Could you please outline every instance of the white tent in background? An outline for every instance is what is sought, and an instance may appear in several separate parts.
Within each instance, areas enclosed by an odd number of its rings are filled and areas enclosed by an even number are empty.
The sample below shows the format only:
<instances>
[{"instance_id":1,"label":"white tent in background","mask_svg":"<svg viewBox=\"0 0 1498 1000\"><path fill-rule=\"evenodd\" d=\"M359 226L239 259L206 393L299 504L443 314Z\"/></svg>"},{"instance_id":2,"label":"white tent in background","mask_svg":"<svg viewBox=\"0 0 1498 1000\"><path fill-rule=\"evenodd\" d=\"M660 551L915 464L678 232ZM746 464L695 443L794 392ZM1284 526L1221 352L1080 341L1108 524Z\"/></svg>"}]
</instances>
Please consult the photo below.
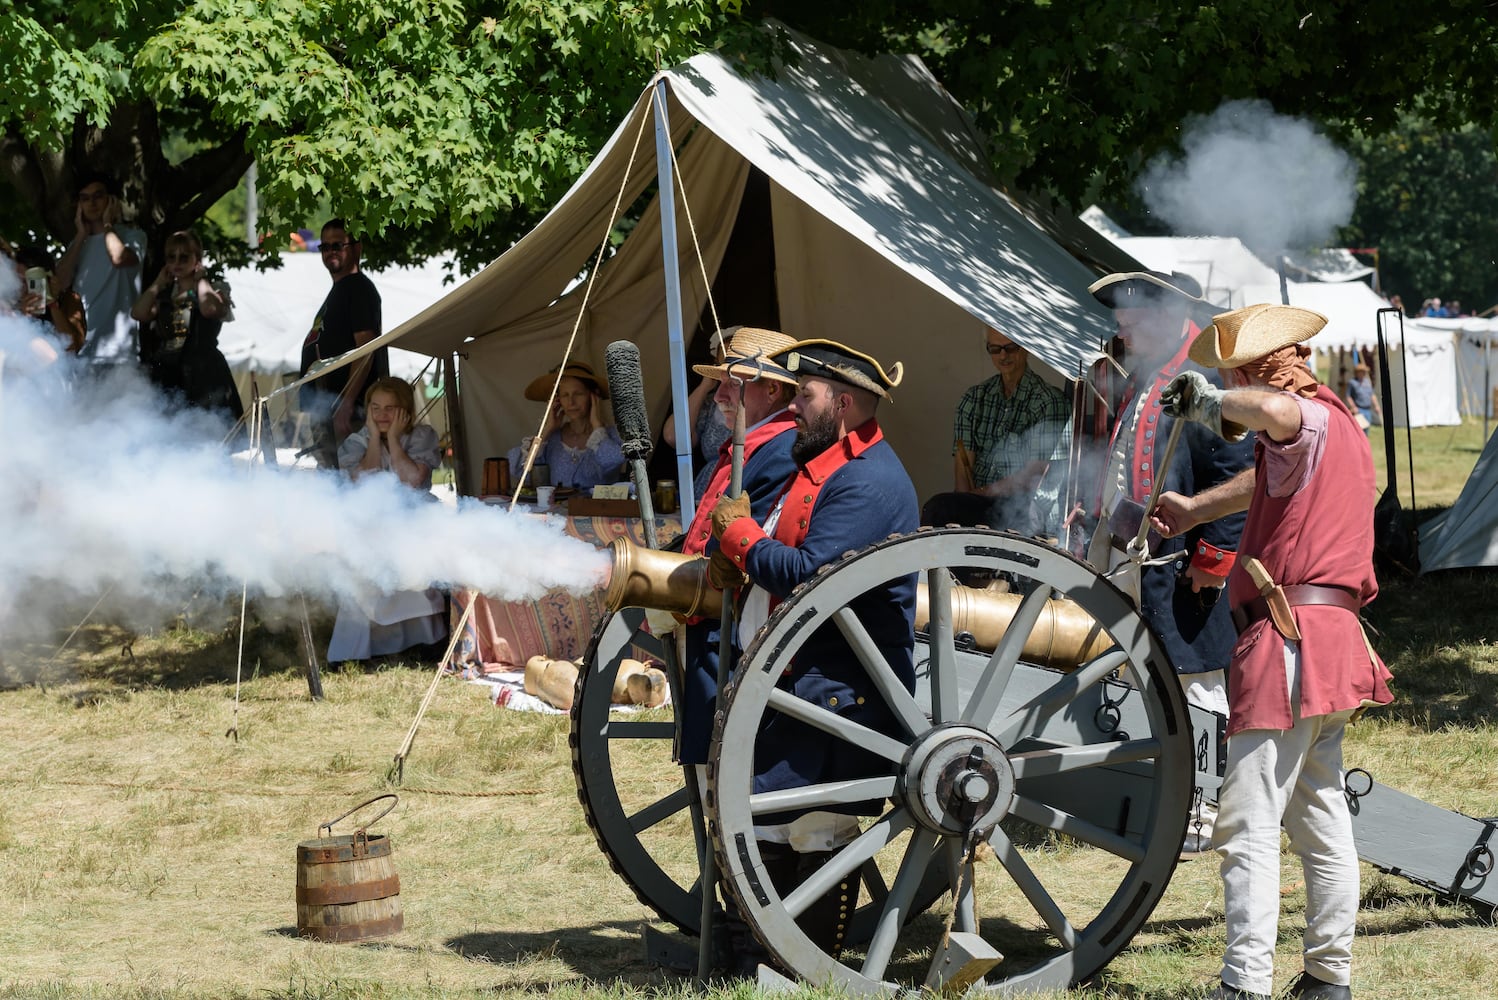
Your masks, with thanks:
<instances>
[{"instance_id":1,"label":"white tent in background","mask_svg":"<svg viewBox=\"0 0 1498 1000\"><path fill-rule=\"evenodd\" d=\"M789 335L843 340L887 363L904 361L905 380L880 412L881 422L923 496L951 485L951 412L962 391L985 375L980 333L990 323L1030 349L1035 366L1058 380L1085 370L1114 331L1112 318L1086 291L1094 275L1033 223L984 176L980 146L960 109L915 57L866 59L792 35L799 59L770 79L748 75L716 53L705 53L659 75L666 91L671 139L679 166L673 173L679 236L676 261L687 338L707 305L706 287L727 278L763 275L763 307ZM617 253L599 268L592 288L562 289L589 264L609 226L616 198L628 205L650 189L657 175L651 139L653 85L644 94L584 174L531 233L464 285L383 339L435 356L463 355L459 372L468 474L487 455L501 454L538 423L538 406L521 398L526 382L557 364L575 327L579 333L574 355L600 367L609 341L628 339L640 345L650 419L658 428L670 404L666 299L659 200L653 202ZM732 235L748 232L753 247L720 275ZM738 314L718 315L723 326L743 321Z\"/></svg>"},{"instance_id":2,"label":"white tent in background","mask_svg":"<svg viewBox=\"0 0 1498 1000\"><path fill-rule=\"evenodd\" d=\"M281 384L284 376L297 374L300 368L301 346L332 283L317 253L286 253L279 268L261 271L252 267L227 270L224 276L231 289L234 320L223 325L219 343L248 404L248 380L254 373L263 396ZM390 331L431 305L454 287L443 282L452 258L444 255L415 268L388 268L380 271L366 270L381 296L383 328ZM412 381L425 369L425 382L433 385L437 370L430 357L393 347L389 353L392 374ZM454 270L454 277L460 284L464 278Z\"/></svg>"},{"instance_id":3,"label":"white tent in background","mask_svg":"<svg viewBox=\"0 0 1498 1000\"><path fill-rule=\"evenodd\" d=\"M1258 300L1244 298L1244 289L1249 286L1261 286L1278 283L1278 273L1252 253L1242 241L1234 237L1173 237L1127 236L1114 240L1121 248L1152 270L1168 273L1177 272L1187 274L1199 283L1207 300L1226 309L1238 308ZM1277 290L1273 301L1279 301Z\"/></svg>"},{"instance_id":4,"label":"white tent in background","mask_svg":"<svg viewBox=\"0 0 1498 1000\"><path fill-rule=\"evenodd\" d=\"M1498 411L1495 399L1498 388L1498 318L1461 317L1455 318L1437 318L1424 317L1406 322L1418 324L1421 328L1445 332L1454 339L1459 389L1459 407L1464 415L1493 417Z\"/></svg>"},{"instance_id":5,"label":"white tent in background","mask_svg":"<svg viewBox=\"0 0 1498 1000\"><path fill-rule=\"evenodd\" d=\"M1494 434L1489 439L1458 499L1449 510L1429 520L1420 529L1419 548L1422 573L1445 569L1498 565L1498 434Z\"/></svg>"}]
</instances>

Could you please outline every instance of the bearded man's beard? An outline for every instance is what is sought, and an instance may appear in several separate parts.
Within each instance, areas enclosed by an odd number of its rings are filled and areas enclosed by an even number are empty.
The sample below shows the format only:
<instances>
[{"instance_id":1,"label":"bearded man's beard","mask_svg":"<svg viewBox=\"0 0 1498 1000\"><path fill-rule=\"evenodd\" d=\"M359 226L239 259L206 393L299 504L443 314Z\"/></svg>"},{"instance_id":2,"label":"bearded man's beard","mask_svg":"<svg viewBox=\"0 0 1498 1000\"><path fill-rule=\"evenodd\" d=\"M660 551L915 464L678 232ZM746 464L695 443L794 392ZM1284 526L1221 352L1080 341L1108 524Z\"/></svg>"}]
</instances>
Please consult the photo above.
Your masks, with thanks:
<instances>
[{"instance_id":1,"label":"bearded man's beard","mask_svg":"<svg viewBox=\"0 0 1498 1000\"><path fill-rule=\"evenodd\" d=\"M806 418L804 428L799 429L792 447L791 457L798 466L804 466L838 441L838 423L835 413L828 411L815 418Z\"/></svg>"}]
</instances>

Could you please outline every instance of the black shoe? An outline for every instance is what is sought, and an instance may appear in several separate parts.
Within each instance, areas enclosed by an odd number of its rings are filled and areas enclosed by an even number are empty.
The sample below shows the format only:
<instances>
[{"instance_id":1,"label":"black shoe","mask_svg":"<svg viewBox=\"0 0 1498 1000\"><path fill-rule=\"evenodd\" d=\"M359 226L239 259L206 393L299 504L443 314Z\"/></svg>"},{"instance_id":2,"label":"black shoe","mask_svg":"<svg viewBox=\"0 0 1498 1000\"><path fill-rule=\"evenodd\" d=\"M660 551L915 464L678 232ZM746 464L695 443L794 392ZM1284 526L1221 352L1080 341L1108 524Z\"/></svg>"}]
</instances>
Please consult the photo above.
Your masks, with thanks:
<instances>
[{"instance_id":1,"label":"black shoe","mask_svg":"<svg viewBox=\"0 0 1498 1000\"><path fill-rule=\"evenodd\" d=\"M1303 997L1309 1000L1351 1000L1352 994L1349 986L1325 982L1307 972L1302 972L1292 983L1284 995L1285 1000L1296 1000Z\"/></svg>"},{"instance_id":2,"label":"black shoe","mask_svg":"<svg viewBox=\"0 0 1498 1000\"><path fill-rule=\"evenodd\" d=\"M1218 987L1212 992L1208 994L1206 1000L1271 1000L1270 995L1253 993L1228 986L1224 983L1219 983Z\"/></svg>"}]
</instances>

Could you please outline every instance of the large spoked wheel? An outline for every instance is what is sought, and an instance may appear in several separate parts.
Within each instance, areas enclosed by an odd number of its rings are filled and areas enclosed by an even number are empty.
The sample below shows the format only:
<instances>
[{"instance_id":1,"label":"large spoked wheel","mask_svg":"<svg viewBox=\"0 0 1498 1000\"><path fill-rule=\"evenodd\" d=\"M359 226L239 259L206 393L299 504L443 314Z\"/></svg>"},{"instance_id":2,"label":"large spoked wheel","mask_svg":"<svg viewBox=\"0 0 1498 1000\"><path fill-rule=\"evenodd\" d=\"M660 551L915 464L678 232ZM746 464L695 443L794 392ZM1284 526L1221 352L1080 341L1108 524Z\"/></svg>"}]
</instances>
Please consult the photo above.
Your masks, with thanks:
<instances>
[{"instance_id":1,"label":"large spoked wheel","mask_svg":"<svg viewBox=\"0 0 1498 1000\"><path fill-rule=\"evenodd\" d=\"M674 721L661 710L643 715L612 712L611 690L622 659L630 657L668 661L665 643L673 640L653 635L641 608L623 608L596 627L578 682L571 712L569 742L578 797L591 832L612 867L644 905L688 935L698 936L701 924L701 875L690 818L690 799L683 769L673 761ZM919 890L913 912L926 910L945 890L947 869L944 861L934 867ZM856 912L849 929L850 940L867 940L879 913L876 905L865 905ZM888 890L878 882L879 873L870 866L861 890L865 899L882 900Z\"/></svg>"},{"instance_id":2,"label":"large spoked wheel","mask_svg":"<svg viewBox=\"0 0 1498 1000\"><path fill-rule=\"evenodd\" d=\"M683 768L673 761L674 721L664 709L642 714L611 712L612 687L622 659L644 655L666 663L665 640L648 630L645 610L627 607L611 615L596 627L574 697L569 740L578 795L589 827L612 867L645 905L690 936L700 933L700 874L690 816L690 799Z\"/></svg>"},{"instance_id":3,"label":"large spoked wheel","mask_svg":"<svg viewBox=\"0 0 1498 1000\"><path fill-rule=\"evenodd\" d=\"M943 981L945 916L938 911L911 921L913 895L936 865L945 863L952 878L951 929L976 936L1003 959L983 979L987 989L1003 993L1065 988L1097 972L1128 943L1161 898L1173 869L1187 818L1193 767L1190 719L1167 655L1124 595L1082 562L1027 539L982 529L943 529L901 537L851 555L800 589L773 613L735 672L715 729L707 815L721 869L743 913L779 965L804 980L867 995ZM761 726L771 712L786 714L884 760L888 773L855 781L752 794L753 751ZM885 735L842 718L776 687L807 637L826 622L840 630L898 723L898 732ZM754 833L757 816L887 799L883 815L863 819L861 834L783 897L766 873ZM929 693L908 694L847 605L871 587L914 572L928 588L929 624ZM847 874L874 865L889 885L865 944L831 957L802 932L796 918ZM1006 577L1023 598L998 646L976 669L952 625L954 577ZM1020 662L1020 653L1052 597L1067 596L1092 617L1107 637L1088 661L1066 674ZM1139 701L1129 730L1091 725L1127 697Z\"/></svg>"}]
</instances>

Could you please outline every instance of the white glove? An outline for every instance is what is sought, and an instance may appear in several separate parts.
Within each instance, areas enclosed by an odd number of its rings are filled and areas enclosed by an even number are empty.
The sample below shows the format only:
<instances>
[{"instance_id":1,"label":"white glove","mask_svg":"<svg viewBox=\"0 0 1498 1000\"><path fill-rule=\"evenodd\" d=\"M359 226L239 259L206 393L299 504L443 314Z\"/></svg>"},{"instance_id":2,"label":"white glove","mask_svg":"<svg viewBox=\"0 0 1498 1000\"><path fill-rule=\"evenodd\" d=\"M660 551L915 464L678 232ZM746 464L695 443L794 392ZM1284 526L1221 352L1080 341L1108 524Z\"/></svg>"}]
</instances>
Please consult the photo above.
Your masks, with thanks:
<instances>
[{"instance_id":1,"label":"white glove","mask_svg":"<svg viewBox=\"0 0 1498 1000\"><path fill-rule=\"evenodd\" d=\"M1231 441L1241 441L1246 433L1246 428L1222 418L1222 401L1226 391L1213 385L1202 373L1190 370L1179 373L1161 392L1160 397L1163 410L1173 417L1192 421L1201 424L1219 436Z\"/></svg>"}]
</instances>

